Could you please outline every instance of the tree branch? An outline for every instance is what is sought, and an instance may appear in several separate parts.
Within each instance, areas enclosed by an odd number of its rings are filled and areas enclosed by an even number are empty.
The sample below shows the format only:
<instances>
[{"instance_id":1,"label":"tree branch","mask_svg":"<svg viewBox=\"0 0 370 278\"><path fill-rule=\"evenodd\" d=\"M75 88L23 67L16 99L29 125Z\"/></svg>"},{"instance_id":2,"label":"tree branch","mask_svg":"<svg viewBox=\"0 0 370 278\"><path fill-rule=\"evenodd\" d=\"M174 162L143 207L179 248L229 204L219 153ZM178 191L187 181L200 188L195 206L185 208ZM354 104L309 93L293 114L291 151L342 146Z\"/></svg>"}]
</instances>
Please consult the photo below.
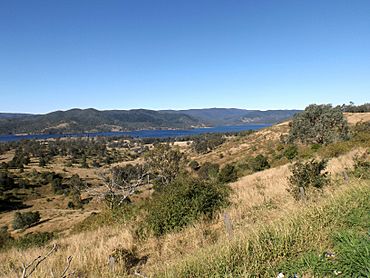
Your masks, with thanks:
<instances>
[{"instance_id":1,"label":"tree branch","mask_svg":"<svg viewBox=\"0 0 370 278\"><path fill-rule=\"evenodd\" d=\"M56 250L57 246L55 243L52 248L47 254L43 256L39 256L30 263L26 265L23 263L22 262L22 267L23 269L21 278L26 278L30 276L36 269L41 262L42 262L48 257ZM27 273L28 269L30 271Z\"/></svg>"}]
</instances>

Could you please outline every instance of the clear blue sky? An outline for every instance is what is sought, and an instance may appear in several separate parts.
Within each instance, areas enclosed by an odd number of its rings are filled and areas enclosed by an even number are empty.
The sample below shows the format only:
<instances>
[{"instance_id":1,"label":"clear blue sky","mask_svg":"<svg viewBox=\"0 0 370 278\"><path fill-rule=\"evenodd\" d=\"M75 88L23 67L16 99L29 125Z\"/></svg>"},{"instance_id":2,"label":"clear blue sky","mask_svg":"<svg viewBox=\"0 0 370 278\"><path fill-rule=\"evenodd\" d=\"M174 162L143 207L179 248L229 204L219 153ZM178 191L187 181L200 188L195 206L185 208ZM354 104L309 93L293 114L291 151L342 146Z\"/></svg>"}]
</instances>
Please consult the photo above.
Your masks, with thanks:
<instances>
[{"instance_id":1,"label":"clear blue sky","mask_svg":"<svg viewBox=\"0 0 370 278\"><path fill-rule=\"evenodd\" d=\"M0 111L43 113L60 109L93 107L99 109L130 109L134 108L165 109L201 108L208 107L234 107L252 109L302 108L311 103L327 103L340 104L352 101L358 104L370 101L370 0L290 0L222 0L123 0L117 1L97 0L0 0Z\"/></svg>"}]
</instances>

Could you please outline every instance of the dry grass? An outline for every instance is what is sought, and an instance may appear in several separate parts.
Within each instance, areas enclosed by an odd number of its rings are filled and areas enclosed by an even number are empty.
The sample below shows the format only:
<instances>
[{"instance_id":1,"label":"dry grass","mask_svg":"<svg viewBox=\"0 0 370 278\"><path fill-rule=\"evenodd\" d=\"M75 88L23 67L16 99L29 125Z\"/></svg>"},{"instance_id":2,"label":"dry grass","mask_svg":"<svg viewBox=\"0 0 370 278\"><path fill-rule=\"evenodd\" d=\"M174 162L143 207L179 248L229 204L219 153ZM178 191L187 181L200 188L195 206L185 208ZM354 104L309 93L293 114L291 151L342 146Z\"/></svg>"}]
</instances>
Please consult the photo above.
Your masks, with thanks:
<instances>
[{"instance_id":1,"label":"dry grass","mask_svg":"<svg viewBox=\"0 0 370 278\"><path fill-rule=\"evenodd\" d=\"M148 262L142 269L144 273L151 275L177 262L185 255L191 254L202 248L226 241L227 237L225 232L222 213L218 218L210 223L201 222L187 228L180 232L166 235L162 239L150 238L143 242L137 242L134 236L134 227L126 225L103 227L93 231L67 236L58 240L57 243L61 246L61 250L47 260L48 261L37 270L34 277L49 277L50 267L57 273L62 270L66 256L73 255L73 269L77 269L91 277L114 277L107 264L108 257L114 249L120 246L127 248L131 248L138 243L138 250L141 255L150 255ZM296 210L296 204L286 190L289 172L288 164L244 177L231 185L234 190L232 205L224 212L229 214L234 226L234 233L238 235L250 231L251 233L261 225L290 214ZM23 251L11 250L0 254L0 273L3 273L3 277L14 277L14 266L19 266L22 261L29 261L38 255L47 251L46 247ZM357 150L340 157L332 159L329 164L329 169L332 174L340 173L351 166L353 156L357 153L364 150Z\"/></svg>"},{"instance_id":2,"label":"dry grass","mask_svg":"<svg viewBox=\"0 0 370 278\"><path fill-rule=\"evenodd\" d=\"M201 163L211 161L218 164L222 166L228 163L231 163L239 161L246 157L251 156L255 156L259 154L263 154L272 149L280 142L280 136L288 133L289 129L287 123L283 123L278 125L262 129L252 134L246 136L240 137L234 137L230 138L223 144L214 150L209 153L204 155L200 155L192 154L191 158Z\"/></svg>"},{"instance_id":3,"label":"dry grass","mask_svg":"<svg viewBox=\"0 0 370 278\"><path fill-rule=\"evenodd\" d=\"M353 125L359 123L367 122L370 121L370 112L366 112L368 113L344 113L345 116L349 124Z\"/></svg>"},{"instance_id":4,"label":"dry grass","mask_svg":"<svg viewBox=\"0 0 370 278\"><path fill-rule=\"evenodd\" d=\"M56 273L62 272L67 255L73 255L72 268L91 277L114 277L118 275L125 276L123 269L114 273L110 271L107 262L112 251L119 246L126 248L131 248L136 244L140 255L150 255L147 263L142 269L143 273L152 275L182 260L183 256L191 254L203 248L224 242L228 240L223 223L223 214L220 214L213 222L199 222L179 232L166 235L159 239L150 238L143 242L138 242L134 235L135 228L128 225L102 227L96 230L73 235L66 234L55 241L61 246L59 251L45 262L35 273L34 277L50 277L50 268ZM291 214L297 209L296 204L286 190L289 173L288 164L244 177L231 185L234 191L232 198L232 205L223 212L228 214L232 220L236 237L246 233L254 233L260 225L268 223ZM248 155L256 155L275 145L279 141L280 135L288 133L288 126L286 122L273 127L267 128L248 136L229 139L226 143L207 155L192 157L200 162L211 161L222 165L228 163L237 161ZM26 230L27 232L46 231L65 231L91 214L97 207L96 203L89 204L84 211L76 210L66 210L66 199L57 196L50 203L44 198L30 201L33 210L40 210L43 219L51 219L42 224ZM30 261L39 255L48 252L48 247L34 248L23 251L12 249L0 254L0 277L16 277L15 270L24 261ZM63 167L63 161L57 159L55 164L49 170L70 175L76 173L92 182L96 181L98 174L95 169L84 169L73 167ZM339 174L351 168L354 154L365 150L357 150L333 159L329 162L328 169L334 175ZM351 124L360 121L369 120L370 113L346 115ZM13 213L2 213L0 217L0 224L10 224ZM42 170L34 162L26 171L33 169ZM8 153L0 159L11 160L12 153ZM186 145L182 143L181 147L185 149ZM328 192L335 189L331 188Z\"/></svg>"},{"instance_id":5,"label":"dry grass","mask_svg":"<svg viewBox=\"0 0 370 278\"><path fill-rule=\"evenodd\" d=\"M0 162L4 162L8 163L9 162L13 159L15 152L15 150L11 150L1 155L0 156Z\"/></svg>"},{"instance_id":6,"label":"dry grass","mask_svg":"<svg viewBox=\"0 0 370 278\"><path fill-rule=\"evenodd\" d=\"M198 155L191 152L191 158L201 163L209 161L220 164L221 166L226 164L236 162L248 156L255 156L259 154L265 154L269 149L273 149L280 141L281 135L286 135L289 131L289 121L286 121L279 124L260 130L253 134L242 137L232 138L228 139L224 144L207 154L203 155ZM370 121L370 113L345 113L345 116L350 125Z\"/></svg>"},{"instance_id":7,"label":"dry grass","mask_svg":"<svg viewBox=\"0 0 370 278\"><path fill-rule=\"evenodd\" d=\"M14 231L12 228L12 223L14 216L14 211L6 212L0 214L0 226L7 225L13 237L17 237L22 236L27 233L42 232L60 232L67 235L71 228L82 221L93 212L99 212L100 205L95 201L85 205L83 210L66 209L69 199L61 195L55 195L52 197L47 197L30 200L25 203L31 207L20 210L21 212L34 211L39 211L41 216L42 223L27 229L26 231L20 230Z\"/></svg>"},{"instance_id":8,"label":"dry grass","mask_svg":"<svg viewBox=\"0 0 370 278\"><path fill-rule=\"evenodd\" d=\"M67 205L70 199L62 195L55 195L49 185L44 185L35 189L33 194L27 196L27 200L23 203L30 207L19 211L23 212L30 211L39 211L41 215L43 223L35 226L24 231L19 231L15 232L11 229L12 219L13 221L14 211L5 212L0 214L0 226L7 225L10 229L10 231L14 237L18 237L30 232L63 232L65 235L75 225L83 220L93 212L99 211L100 205L94 200L90 203L84 206L84 210L79 210L67 209ZM22 176L27 178L33 170L40 172L50 171L62 174L63 176L70 177L74 174L78 174L82 179L90 184L95 185L100 183L99 173L102 169L98 170L91 168L86 169L74 167L65 167L63 158L56 158L53 162L53 164L43 168L38 166L38 161L31 161L31 163L25 167L25 170ZM20 193L26 192L29 195L29 191L20 190ZM87 195L82 195L83 198L87 198ZM18 170L11 170L16 172Z\"/></svg>"},{"instance_id":9,"label":"dry grass","mask_svg":"<svg viewBox=\"0 0 370 278\"><path fill-rule=\"evenodd\" d=\"M287 178L290 174L289 165L285 165L279 167L270 169L244 177L231 185L234 191L232 198L233 205L224 212L230 215L236 234L244 234L246 230L250 230L251 232L261 225L271 222L279 218L290 214L296 210L296 203L287 191L288 183ZM212 236L218 237L215 242L223 242L228 239L225 231L222 214L216 221L207 225L203 223L198 224L179 233L168 235L163 238L163 245L166 249L163 251L164 255L149 261L147 267L155 269L157 271L164 268L162 266L181 255L192 253L200 248L210 244ZM341 157L332 159L329 163L328 168L329 172L333 175L339 174L351 168L353 163L353 158L356 154L363 153L363 149L353 151Z\"/></svg>"},{"instance_id":10,"label":"dry grass","mask_svg":"<svg viewBox=\"0 0 370 278\"><path fill-rule=\"evenodd\" d=\"M335 269L343 270L343 277L366 277L370 266L368 260L368 240L357 241L366 238L368 224L369 194L370 185L369 180L361 181L354 179L344 185L336 188L335 192L326 192L325 197L298 207L270 223L264 223L240 230L235 238L227 242L223 242L210 246L180 260L159 272L154 277L275 277L280 272L285 272L286 276L292 277L294 273L298 273L300 277L332 277ZM329 262L322 257L323 253L333 248L336 252L336 260ZM337 237L348 239L345 243L338 241Z\"/></svg>"},{"instance_id":11,"label":"dry grass","mask_svg":"<svg viewBox=\"0 0 370 278\"><path fill-rule=\"evenodd\" d=\"M54 255L50 256L44 264L36 270L33 277L50 277L50 272L51 268L55 273L62 273L65 261L68 255L73 255L72 268L74 269L78 268L78 272L88 274L88 277L113 277L109 270L108 263L108 258L114 248L121 246L125 248L131 248L133 241L130 232L123 227L113 227L108 229L106 228L67 237L57 241L59 249ZM5 253L0 253L0 258L1 264L0 269L1 277L16 277L15 269L23 262L30 262L39 255L47 253L48 249L47 247L44 248L33 248L23 252L18 251L13 249Z\"/></svg>"}]
</instances>

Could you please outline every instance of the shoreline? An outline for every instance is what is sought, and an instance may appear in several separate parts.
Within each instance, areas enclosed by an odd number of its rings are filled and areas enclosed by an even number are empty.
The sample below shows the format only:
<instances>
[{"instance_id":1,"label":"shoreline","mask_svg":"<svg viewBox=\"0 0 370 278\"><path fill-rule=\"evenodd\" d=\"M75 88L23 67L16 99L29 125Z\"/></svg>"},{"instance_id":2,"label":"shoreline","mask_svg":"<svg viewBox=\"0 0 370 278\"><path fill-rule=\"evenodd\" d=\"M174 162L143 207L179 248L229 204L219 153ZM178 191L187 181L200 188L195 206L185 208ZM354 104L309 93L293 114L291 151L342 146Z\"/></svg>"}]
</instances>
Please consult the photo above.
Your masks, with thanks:
<instances>
[{"instance_id":1,"label":"shoreline","mask_svg":"<svg viewBox=\"0 0 370 278\"><path fill-rule=\"evenodd\" d=\"M20 135L14 134L7 134L0 135L0 142L7 142L23 140L33 140L52 139L74 137L113 137L115 136L124 137L124 136L136 138L155 138L178 137L190 136L202 134L207 133L229 133L240 132L250 130L256 130L261 129L265 127L271 126L273 124L249 124L247 125L235 125L229 126L207 127L202 127L186 129L145 129L130 131L119 131L97 132L75 133L35 134L24 134Z\"/></svg>"}]
</instances>

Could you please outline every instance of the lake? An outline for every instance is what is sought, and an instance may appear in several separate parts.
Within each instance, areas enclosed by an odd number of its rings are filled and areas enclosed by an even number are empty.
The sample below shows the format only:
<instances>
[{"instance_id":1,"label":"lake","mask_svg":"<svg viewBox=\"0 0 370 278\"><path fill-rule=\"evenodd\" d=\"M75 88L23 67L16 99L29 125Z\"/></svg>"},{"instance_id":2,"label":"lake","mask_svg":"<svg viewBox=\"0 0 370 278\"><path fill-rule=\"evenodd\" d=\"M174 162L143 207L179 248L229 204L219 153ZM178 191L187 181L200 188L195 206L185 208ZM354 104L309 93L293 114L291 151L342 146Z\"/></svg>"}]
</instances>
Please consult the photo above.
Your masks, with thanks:
<instances>
[{"instance_id":1,"label":"lake","mask_svg":"<svg viewBox=\"0 0 370 278\"><path fill-rule=\"evenodd\" d=\"M121 132L107 132L85 133L63 134L43 134L21 135L0 135L0 142L6 142L22 140L39 139L63 138L70 137L101 137L124 136L129 136L135 138L155 138L182 137L202 134L207 133L219 133L238 132L250 130L256 130L270 126L271 124L253 124L248 125L226 126L211 127L209 128L199 128L179 130L144 130Z\"/></svg>"}]
</instances>

